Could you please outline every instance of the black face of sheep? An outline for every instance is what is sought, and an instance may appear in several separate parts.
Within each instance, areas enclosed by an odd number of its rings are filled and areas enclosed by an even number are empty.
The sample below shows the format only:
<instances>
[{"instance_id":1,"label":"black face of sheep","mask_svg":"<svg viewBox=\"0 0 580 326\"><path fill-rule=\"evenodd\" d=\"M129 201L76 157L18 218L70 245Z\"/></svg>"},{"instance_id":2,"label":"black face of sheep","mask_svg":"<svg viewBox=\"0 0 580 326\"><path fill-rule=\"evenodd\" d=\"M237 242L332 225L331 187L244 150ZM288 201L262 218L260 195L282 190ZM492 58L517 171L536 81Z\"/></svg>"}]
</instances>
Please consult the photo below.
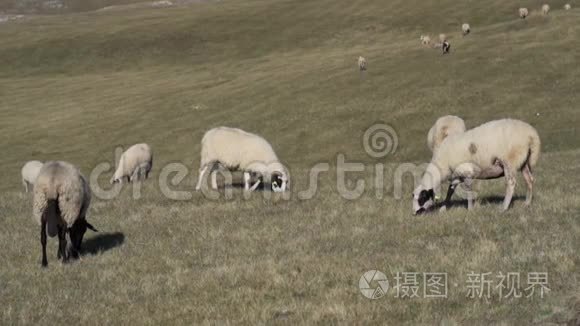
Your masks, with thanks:
<instances>
[{"instance_id":1,"label":"black face of sheep","mask_svg":"<svg viewBox=\"0 0 580 326\"><path fill-rule=\"evenodd\" d=\"M71 241L72 248L71 249L71 253L74 258L77 258L80 252L81 248L82 240L88 228L89 229L95 232L99 231L84 219L78 219L69 230L69 233Z\"/></svg>"},{"instance_id":2,"label":"black face of sheep","mask_svg":"<svg viewBox=\"0 0 580 326\"><path fill-rule=\"evenodd\" d=\"M272 191L277 192L282 192L286 190L287 186L287 181L283 174L279 172L274 172L272 175L271 185L272 189Z\"/></svg>"},{"instance_id":3,"label":"black face of sheep","mask_svg":"<svg viewBox=\"0 0 580 326\"><path fill-rule=\"evenodd\" d=\"M413 194L413 201L414 215L422 214L426 212L433 207L435 203L434 198L434 192L432 188L428 190L422 190L417 194Z\"/></svg>"}]
</instances>

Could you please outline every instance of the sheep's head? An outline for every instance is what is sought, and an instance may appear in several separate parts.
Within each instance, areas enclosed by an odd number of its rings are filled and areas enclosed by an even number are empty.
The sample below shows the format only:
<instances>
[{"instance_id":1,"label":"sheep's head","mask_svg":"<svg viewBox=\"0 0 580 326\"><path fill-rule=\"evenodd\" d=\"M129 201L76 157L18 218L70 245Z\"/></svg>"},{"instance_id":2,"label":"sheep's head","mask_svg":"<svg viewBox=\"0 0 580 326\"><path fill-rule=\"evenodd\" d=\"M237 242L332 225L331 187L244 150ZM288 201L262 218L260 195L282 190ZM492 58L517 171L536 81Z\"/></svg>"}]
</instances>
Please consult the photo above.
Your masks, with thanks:
<instances>
[{"instance_id":1,"label":"sheep's head","mask_svg":"<svg viewBox=\"0 0 580 326\"><path fill-rule=\"evenodd\" d=\"M288 189L289 189L289 183L288 174L285 172L281 172L277 171L277 172L272 173L271 180L271 185L272 191L277 192L282 192Z\"/></svg>"},{"instance_id":2,"label":"sheep's head","mask_svg":"<svg viewBox=\"0 0 580 326\"><path fill-rule=\"evenodd\" d=\"M413 214L415 215L424 213L431 209L435 205L434 193L434 189L424 189L420 185L413 193Z\"/></svg>"},{"instance_id":3,"label":"sheep's head","mask_svg":"<svg viewBox=\"0 0 580 326\"><path fill-rule=\"evenodd\" d=\"M89 229L95 232L99 231L95 228L83 218L78 218L75 222L69 231L73 253L73 254L78 255L81 249L82 240L88 228Z\"/></svg>"}]
</instances>

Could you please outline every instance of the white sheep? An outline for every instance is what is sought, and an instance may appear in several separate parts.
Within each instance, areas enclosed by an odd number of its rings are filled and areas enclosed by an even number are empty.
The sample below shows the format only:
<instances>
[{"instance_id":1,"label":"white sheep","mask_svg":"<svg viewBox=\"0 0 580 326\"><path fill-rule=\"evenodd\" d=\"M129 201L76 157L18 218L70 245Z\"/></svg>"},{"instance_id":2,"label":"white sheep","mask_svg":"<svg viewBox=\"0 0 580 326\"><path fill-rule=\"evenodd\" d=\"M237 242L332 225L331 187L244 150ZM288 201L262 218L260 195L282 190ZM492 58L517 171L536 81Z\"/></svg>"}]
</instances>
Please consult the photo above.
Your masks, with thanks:
<instances>
[{"instance_id":1,"label":"white sheep","mask_svg":"<svg viewBox=\"0 0 580 326\"><path fill-rule=\"evenodd\" d=\"M443 43L444 42L448 39L447 38L446 34L442 33L440 34L439 35L439 41Z\"/></svg>"},{"instance_id":2,"label":"white sheep","mask_svg":"<svg viewBox=\"0 0 580 326\"><path fill-rule=\"evenodd\" d=\"M77 167L69 163L61 161L49 161L43 165L36 180L36 184L34 188L33 207L33 217L41 226L42 266L47 267L46 247L47 235L54 238L58 233L59 241L59 247L57 257L65 262L69 259L69 253L66 249L66 236L68 232L71 242L70 252L74 258L80 254L82 240L87 228L97 232L95 228L86 221L86 215L91 199L91 192L88 183Z\"/></svg>"},{"instance_id":3,"label":"white sheep","mask_svg":"<svg viewBox=\"0 0 580 326\"><path fill-rule=\"evenodd\" d=\"M451 115L447 115L437 119L434 125L429 130L427 138L427 142L429 149L433 152L435 151L447 136L459 133L463 133L466 129L465 125L464 120L459 117Z\"/></svg>"},{"instance_id":4,"label":"white sheep","mask_svg":"<svg viewBox=\"0 0 580 326\"><path fill-rule=\"evenodd\" d=\"M548 4L544 4L541 9L543 15L547 15L548 14L550 10L550 6Z\"/></svg>"},{"instance_id":5,"label":"white sheep","mask_svg":"<svg viewBox=\"0 0 580 326\"><path fill-rule=\"evenodd\" d=\"M564 5L564 10L570 10L571 9L571 5L568 3Z\"/></svg>"},{"instance_id":6,"label":"white sheep","mask_svg":"<svg viewBox=\"0 0 580 326\"><path fill-rule=\"evenodd\" d=\"M438 189L443 180L451 180L444 207L449 205L451 197L457 185L464 181L468 191L468 209L472 208L473 194L471 190L471 184L474 179L493 179L505 176L506 182L506 193L503 204L503 210L508 210L516 184L516 174L519 169L522 173L527 186L526 205L530 205L532 200L533 178L532 169L537 163L540 153L541 142L536 129L521 120L506 119L488 122L468 131L449 136L443 141L435 152L418 186L413 193L413 208L414 214L425 212L434 205L434 189Z\"/></svg>"},{"instance_id":7,"label":"white sheep","mask_svg":"<svg viewBox=\"0 0 580 326\"><path fill-rule=\"evenodd\" d=\"M212 177L212 186L215 190L217 186L215 171L216 167L222 166L231 170L241 170L244 174L244 189L254 191L261 181L256 182L250 189L250 181L252 172L260 177L270 180L272 190L277 192L289 189L289 175L288 171L280 162L271 145L263 138L257 135L236 128L222 127L218 127L208 130L204 135L201 142L201 158L199 178L195 189L200 191L203 178L208 170Z\"/></svg>"},{"instance_id":8,"label":"white sheep","mask_svg":"<svg viewBox=\"0 0 580 326\"><path fill-rule=\"evenodd\" d=\"M25 188L25 191L28 192L30 186L34 186L37 177L39 172L43 165L43 163L34 159L33 161L29 161L25 163L21 170L22 182Z\"/></svg>"},{"instance_id":9,"label":"white sheep","mask_svg":"<svg viewBox=\"0 0 580 326\"><path fill-rule=\"evenodd\" d=\"M137 180L142 180L148 178L149 173L151 170L153 162L153 157L151 149L149 145L144 143L136 144L127 149L121 156L115 172L110 181L111 184L122 181L126 177L129 183Z\"/></svg>"},{"instance_id":10,"label":"white sheep","mask_svg":"<svg viewBox=\"0 0 580 326\"><path fill-rule=\"evenodd\" d=\"M360 71L365 71L367 68L367 62L365 58L361 56L359 56L358 61L358 66Z\"/></svg>"},{"instance_id":11,"label":"white sheep","mask_svg":"<svg viewBox=\"0 0 580 326\"><path fill-rule=\"evenodd\" d=\"M463 25L462 23L462 32L463 36L464 36L470 33L470 25L468 23L464 23Z\"/></svg>"},{"instance_id":12,"label":"white sheep","mask_svg":"<svg viewBox=\"0 0 580 326\"><path fill-rule=\"evenodd\" d=\"M422 35L420 36L420 40L422 44L423 45L429 45L431 42L430 36L426 35Z\"/></svg>"},{"instance_id":13,"label":"white sheep","mask_svg":"<svg viewBox=\"0 0 580 326\"><path fill-rule=\"evenodd\" d=\"M527 8L519 8L519 16L521 19L525 19L529 14L529 12Z\"/></svg>"}]
</instances>

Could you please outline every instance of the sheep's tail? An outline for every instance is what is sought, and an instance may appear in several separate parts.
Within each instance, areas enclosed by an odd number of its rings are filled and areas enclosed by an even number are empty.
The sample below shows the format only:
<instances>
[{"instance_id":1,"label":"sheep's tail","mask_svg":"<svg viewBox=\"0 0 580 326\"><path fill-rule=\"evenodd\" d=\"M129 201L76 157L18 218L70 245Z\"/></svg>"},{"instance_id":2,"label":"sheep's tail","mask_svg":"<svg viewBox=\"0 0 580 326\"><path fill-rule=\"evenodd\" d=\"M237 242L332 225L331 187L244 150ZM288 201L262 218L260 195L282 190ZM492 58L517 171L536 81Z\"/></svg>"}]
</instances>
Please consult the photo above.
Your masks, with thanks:
<instances>
[{"instance_id":1,"label":"sheep's tail","mask_svg":"<svg viewBox=\"0 0 580 326\"><path fill-rule=\"evenodd\" d=\"M58 204L58 195L56 199L48 199L46 208L44 210L42 219L47 221L47 234L51 237L57 236L58 230L58 222L60 214Z\"/></svg>"},{"instance_id":2,"label":"sheep's tail","mask_svg":"<svg viewBox=\"0 0 580 326\"><path fill-rule=\"evenodd\" d=\"M531 136L530 134L529 143L529 152L528 165L530 169L536 165L540 155L541 146L541 142L538 133L534 129L534 131Z\"/></svg>"}]
</instances>

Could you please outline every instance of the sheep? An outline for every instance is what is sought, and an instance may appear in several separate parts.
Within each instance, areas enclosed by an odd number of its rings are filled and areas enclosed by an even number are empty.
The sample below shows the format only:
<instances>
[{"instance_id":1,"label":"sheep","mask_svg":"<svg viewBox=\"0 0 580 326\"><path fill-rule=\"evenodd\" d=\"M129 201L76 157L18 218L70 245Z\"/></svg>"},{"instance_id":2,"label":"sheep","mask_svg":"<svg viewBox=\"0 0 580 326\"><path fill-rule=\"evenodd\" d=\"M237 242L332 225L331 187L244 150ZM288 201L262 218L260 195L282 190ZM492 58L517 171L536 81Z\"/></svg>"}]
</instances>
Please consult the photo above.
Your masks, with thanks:
<instances>
[{"instance_id":1,"label":"sheep","mask_svg":"<svg viewBox=\"0 0 580 326\"><path fill-rule=\"evenodd\" d=\"M431 40L429 36L427 35L422 35L420 36L420 40L423 46L424 45L429 45L431 42Z\"/></svg>"},{"instance_id":2,"label":"sheep","mask_svg":"<svg viewBox=\"0 0 580 326\"><path fill-rule=\"evenodd\" d=\"M48 266L46 251L47 235L54 238L58 233L59 243L57 258L67 263L70 253L75 259L79 255L83 237L87 229L97 232L95 228L86 221L86 215L91 199L91 191L87 181L78 168L68 162L60 161L49 161L44 164L40 171L34 188L33 207L33 218L41 225L42 267ZM67 232L71 242L71 246L67 252L66 236Z\"/></svg>"},{"instance_id":3,"label":"sheep","mask_svg":"<svg viewBox=\"0 0 580 326\"><path fill-rule=\"evenodd\" d=\"M429 149L433 152L435 151L447 136L459 133L463 133L466 129L465 125L464 120L459 117L451 115L447 115L437 119L434 125L429 130L427 138L427 142Z\"/></svg>"},{"instance_id":4,"label":"sheep","mask_svg":"<svg viewBox=\"0 0 580 326\"><path fill-rule=\"evenodd\" d=\"M442 54L446 54L449 53L451 45L450 44L446 39L442 44Z\"/></svg>"},{"instance_id":5,"label":"sheep","mask_svg":"<svg viewBox=\"0 0 580 326\"><path fill-rule=\"evenodd\" d=\"M470 25L468 23L464 23L462 26L462 32L463 36L465 36L470 33Z\"/></svg>"},{"instance_id":6,"label":"sheep","mask_svg":"<svg viewBox=\"0 0 580 326\"><path fill-rule=\"evenodd\" d=\"M550 10L550 6L548 4L544 4L541 9L543 15L547 15L548 14Z\"/></svg>"},{"instance_id":7,"label":"sheep","mask_svg":"<svg viewBox=\"0 0 580 326\"><path fill-rule=\"evenodd\" d=\"M564 10L570 10L571 9L571 5L568 3L564 5Z\"/></svg>"},{"instance_id":8,"label":"sheep","mask_svg":"<svg viewBox=\"0 0 580 326\"><path fill-rule=\"evenodd\" d=\"M529 14L529 12L527 8L519 8L519 16L521 19L525 19Z\"/></svg>"},{"instance_id":9,"label":"sheep","mask_svg":"<svg viewBox=\"0 0 580 326\"><path fill-rule=\"evenodd\" d=\"M448 39L447 38L446 34L442 33L440 34L439 35L439 41L443 43L444 42Z\"/></svg>"},{"instance_id":10,"label":"sheep","mask_svg":"<svg viewBox=\"0 0 580 326\"><path fill-rule=\"evenodd\" d=\"M276 192L284 191L289 188L290 183L288 170L281 164L271 145L263 138L255 134L250 133L237 128L223 127L217 127L207 131L204 135L201 142L201 159L198 182L196 186L196 190L200 190L203 177L209 169L209 173L212 177L212 188L217 189L216 175L214 170L216 166L222 166L231 170L242 170L244 174L244 189L254 191L261 181L259 179L250 189L250 185L251 174L256 174L260 177L270 180L271 189Z\"/></svg>"},{"instance_id":11,"label":"sheep","mask_svg":"<svg viewBox=\"0 0 580 326\"><path fill-rule=\"evenodd\" d=\"M442 181L448 178L451 182L442 210L447 208L456 186L464 182L468 192L468 209L472 209L473 195L471 191L471 186L473 179L494 179L504 176L506 180L506 193L503 204L504 212L509 208L515 187L517 170L521 171L527 186L526 205L531 205L534 178L532 174L532 169L537 163L540 153L541 142L536 129L523 121L510 119L503 119L488 122L468 131L448 136L435 152L418 186L413 193L413 214L421 214L434 206L434 189L438 189Z\"/></svg>"},{"instance_id":12,"label":"sheep","mask_svg":"<svg viewBox=\"0 0 580 326\"><path fill-rule=\"evenodd\" d=\"M22 182L25 188L25 192L29 192L29 186L34 186L37 177L39 172L43 165L43 163L34 159L33 161L29 161L25 163L21 170Z\"/></svg>"},{"instance_id":13,"label":"sheep","mask_svg":"<svg viewBox=\"0 0 580 326\"><path fill-rule=\"evenodd\" d=\"M358 66L360 71L365 71L367 68L367 62L365 58L361 56L359 56L358 61Z\"/></svg>"},{"instance_id":14,"label":"sheep","mask_svg":"<svg viewBox=\"0 0 580 326\"><path fill-rule=\"evenodd\" d=\"M137 180L147 179L152 167L153 161L153 157L151 149L149 145L141 142L140 144L136 144L127 149L121 156L115 172L110 181L111 184L121 182L126 177L129 183Z\"/></svg>"}]
</instances>

